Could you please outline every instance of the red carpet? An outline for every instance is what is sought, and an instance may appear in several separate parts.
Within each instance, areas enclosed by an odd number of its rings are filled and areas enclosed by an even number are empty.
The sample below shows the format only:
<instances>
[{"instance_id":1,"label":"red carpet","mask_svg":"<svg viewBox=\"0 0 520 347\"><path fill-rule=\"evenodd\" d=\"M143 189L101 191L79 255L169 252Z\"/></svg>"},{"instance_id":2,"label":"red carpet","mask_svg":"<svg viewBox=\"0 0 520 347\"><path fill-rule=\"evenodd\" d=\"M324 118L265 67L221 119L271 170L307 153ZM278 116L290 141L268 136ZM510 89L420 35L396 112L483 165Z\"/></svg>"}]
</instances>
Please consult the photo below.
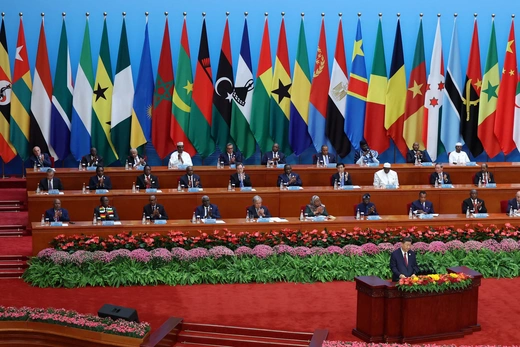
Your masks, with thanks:
<instances>
[{"instance_id":1,"label":"red carpet","mask_svg":"<svg viewBox=\"0 0 520 347\"><path fill-rule=\"evenodd\" d=\"M329 340L358 340L350 332L355 325L356 297L355 284L351 282L341 282L306 284L280 283L272 284L177 286L106 288L55 289L41 289L31 287L19 280L1 280L0 285L0 305L58 307L77 310L84 313L95 313L105 303L109 303L136 308L141 320L150 322L153 328L157 328L169 315L183 317L189 322L221 324L298 331L311 331L316 328L329 328ZM520 332L517 328L517 323L520 319L520 299L517 293L520 286L520 278L514 279L485 279L480 290L479 313L479 321L483 330L463 338L441 342L446 343L473 345L486 344L509 345L520 342Z\"/></svg>"},{"instance_id":2,"label":"red carpet","mask_svg":"<svg viewBox=\"0 0 520 347\"><path fill-rule=\"evenodd\" d=\"M0 255L21 255L32 256L32 236L24 236L22 237L4 237L0 238Z\"/></svg>"},{"instance_id":3,"label":"red carpet","mask_svg":"<svg viewBox=\"0 0 520 347\"><path fill-rule=\"evenodd\" d=\"M0 213L0 219L1 217L0 225L23 225L27 226L29 224L28 219L28 212L26 211L23 211L19 212L4 212Z\"/></svg>"}]
</instances>

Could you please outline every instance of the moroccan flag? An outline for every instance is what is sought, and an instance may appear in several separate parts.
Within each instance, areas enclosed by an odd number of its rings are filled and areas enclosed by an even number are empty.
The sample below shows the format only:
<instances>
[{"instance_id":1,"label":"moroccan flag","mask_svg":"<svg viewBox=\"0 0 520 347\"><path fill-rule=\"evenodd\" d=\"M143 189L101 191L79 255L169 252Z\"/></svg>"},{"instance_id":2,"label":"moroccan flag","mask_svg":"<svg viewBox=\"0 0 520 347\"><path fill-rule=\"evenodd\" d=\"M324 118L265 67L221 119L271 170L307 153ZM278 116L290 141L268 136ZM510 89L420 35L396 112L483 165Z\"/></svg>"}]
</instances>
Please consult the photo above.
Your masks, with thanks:
<instances>
[{"instance_id":1,"label":"moroccan flag","mask_svg":"<svg viewBox=\"0 0 520 347\"><path fill-rule=\"evenodd\" d=\"M30 141L31 147L38 145L43 153L47 153L56 159L58 158L51 145L51 128L51 110L52 88L52 82L44 26L44 19L42 17L35 69L33 83L33 90L31 100L31 108Z\"/></svg>"},{"instance_id":2,"label":"moroccan flag","mask_svg":"<svg viewBox=\"0 0 520 347\"><path fill-rule=\"evenodd\" d=\"M2 16L2 22L0 30L0 155L2 158L3 162L7 163L11 161L17 154L16 150L10 141L10 117L11 119L10 111L11 93L12 89L10 65L8 53L8 49L5 28L4 19Z\"/></svg>"},{"instance_id":3,"label":"moroccan flag","mask_svg":"<svg viewBox=\"0 0 520 347\"><path fill-rule=\"evenodd\" d=\"M255 139L250 127L252 100L252 93L254 86L249 39L247 21L245 18L240 52L235 83L235 89L233 95L232 115L230 133L244 157L246 159L253 155L256 149L256 144Z\"/></svg>"},{"instance_id":4,"label":"moroccan flag","mask_svg":"<svg viewBox=\"0 0 520 347\"><path fill-rule=\"evenodd\" d=\"M430 73L428 77L428 87L425 98L425 125L423 129L423 141L432 161L436 160L439 153L439 129L441 121L441 112L444 84L444 67L440 26L440 18L438 20L430 67ZM454 131L458 131L458 126Z\"/></svg>"},{"instance_id":5,"label":"moroccan flag","mask_svg":"<svg viewBox=\"0 0 520 347\"><path fill-rule=\"evenodd\" d=\"M152 143L160 158L163 159L175 149L173 141L170 137L170 131L173 89L174 87L174 79L168 21L167 16L166 19L161 50L154 93L154 97L152 115Z\"/></svg>"},{"instance_id":6,"label":"moroccan flag","mask_svg":"<svg viewBox=\"0 0 520 347\"><path fill-rule=\"evenodd\" d=\"M516 147L514 139L519 139L520 134L513 134L515 106L516 90L518 79L516 51L514 25L514 20L512 20L510 30L502 73L502 77L498 94L494 132L499 141L502 152L506 155L511 153Z\"/></svg>"},{"instance_id":7,"label":"moroccan flag","mask_svg":"<svg viewBox=\"0 0 520 347\"><path fill-rule=\"evenodd\" d=\"M30 113L32 86L28 57L22 18L20 18L18 37L17 41L12 88L11 101L10 139L18 154L24 162L29 158L31 151L29 147Z\"/></svg>"},{"instance_id":8,"label":"moroccan flag","mask_svg":"<svg viewBox=\"0 0 520 347\"><path fill-rule=\"evenodd\" d=\"M80 161L83 155L89 153L91 142L92 106L92 100L94 80L90 40L88 16L87 16L81 53L76 78L76 84L73 93L73 104L71 128L71 141L70 148L75 160Z\"/></svg>"},{"instance_id":9,"label":"moroccan flag","mask_svg":"<svg viewBox=\"0 0 520 347\"><path fill-rule=\"evenodd\" d=\"M390 71L390 77L388 81L386 95L385 124L388 134L393 140L400 153L405 157L408 149L405 141L403 137L403 129L407 90L406 85L406 78L400 23L398 18Z\"/></svg>"},{"instance_id":10,"label":"moroccan flag","mask_svg":"<svg viewBox=\"0 0 520 347\"><path fill-rule=\"evenodd\" d=\"M227 143L232 142L230 134L231 121L232 101L231 97L234 91L232 62L229 29L227 17L226 20L222 42L213 97L212 121L211 126L211 134L221 152L225 152Z\"/></svg>"},{"instance_id":11,"label":"moroccan flag","mask_svg":"<svg viewBox=\"0 0 520 347\"><path fill-rule=\"evenodd\" d=\"M360 19L358 17L356 36L353 49L352 60L347 97L346 114L344 130L352 145L357 150L361 149L359 143L363 139L365 118L366 102L368 87L367 75L366 68Z\"/></svg>"},{"instance_id":12,"label":"moroccan flag","mask_svg":"<svg viewBox=\"0 0 520 347\"><path fill-rule=\"evenodd\" d=\"M68 44L65 21L65 17L63 17L56 69L55 73L52 102L51 117L51 145L54 149L58 158L63 160L70 154L70 141L72 113L73 89L72 72L71 68Z\"/></svg>"},{"instance_id":13,"label":"moroccan flag","mask_svg":"<svg viewBox=\"0 0 520 347\"><path fill-rule=\"evenodd\" d=\"M132 117L134 91L134 87L131 66L126 29L126 21L124 16L123 18L120 41L113 89L112 102L112 115L110 135L116 152L121 161L125 160L130 148L130 136Z\"/></svg>"},{"instance_id":14,"label":"moroccan flag","mask_svg":"<svg viewBox=\"0 0 520 347\"><path fill-rule=\"evenodd\" d=\"M188 134L189 120L192 100L193 82L188 38L186 22L186 18L184 18L181 39L181 43L177 67L177 72L172 103L172 117L170 131L170 136L174 143L180 142L184 142L184 150L192 156L194 156L196 152L187 135Z\"/></svg>"},{"instance_id":15,"label":"moroccan flag","mask_svg":"<svg viewBox=\"0 0 520 347\"><path fill-rule=\"evenodd\" d=\"M421 149L425 147L422 138L423 125L424 119L424 101L427 88L426 77L426 71L423 34L422 17L421 19L416 43L412 69L408 85L404 123L403 136L406 142L408 148L412 148L414 142L418 142Z\"/></svg>"},{"instance_id":16,"label":"moroccan flag","mask_svg":"<svg viewBox=\"0 0 520 347\"><path fill-rule=\"evenodd\" d=\"M251 112L251 129L262 153L270 151L274 143L269 132L270 116L270 111L269 102L271 93L272 77L272 65L270 44L268 24L268 19L266 15L258 65L255 89L253 91L253 106Z\"/></svg>"},{"instance_id":17,"label":"moroccan flag","mask_svg":"<svg viewBox=\"0 0 520 347\"><path fill-rule=\"evenodd\" d=\"M322 145L327 145L331 153L335 153L335 149L325 134L326 130L326 124L328 93L330 82L326 41L324 19L322 16L322 20L318 45L312 82L310 96L308 131L312 139L316 151L320 151Z\"/></svg>"},{"instance_id":18,"label":"moroccan flag","mask_svg":"<svg viewBox=\"0 0 520 347\"><path fill-rule=\"evenodd\" d=\"M148 25L148 15L146 19L145 34L139 70L135 92L131 120L130 147L135 148L141 153L145 144L151 140L151 122L154 84L151 57L149 40Z\"/></svg>"},{"instance_id":19,"label":"moroccan flag","mask_svg":"<svg viewBox=\"0 0 520 347\"><path fill-rule=\"evenodd\" d=\"M270 126L270 134L274 141L278 144L281 151L288 155L293 153L289 140L290 99L291 97L290 92L291 86L290 69L284 19L282 16L279 37L271 90L271 100L270 105L271 109Z\"/></svg>"},{"instance_id":20,"label":"moroccan flag","mask_svg":"<svg viewBox=\"0 0 520 347\"><path fill-rule=\"evenodd\" d=\"M211 135L212 111L212 97L213 91L212 74L207 35L206 24L205 19L203 19L202 29L197 62L195 78L193 88L193 100L189 122L189 137L196 150L203 158L207 157L215 151L215 145Z\"/></svg>"},{"instance_id":21,"label":"moroccan flag","mask_svg":"<svg viewBox=\"0 0 520 347\"><path fill-rule=\"evenodd\" d=\"M388 149L390 144L385 126L385 96L387 88L387 74L382 29L382 21L380 17L379 21L375 47L374 50L374 58L370 78L367 95L366 113L365 120L367 125L364 129L364 136L370 147L375 150L381 153Z\"/></svg>"},{"instance_id":22,"label":"moroccan flag","mask_svg":"<svg viewBox=\"0 0 520 347\"><path fill-rule=\"evenodd\" d=\"M112 143L110 134L111 126L111 118L112 96L113 91L112 72L107 26L105 17L103 28L97 70L93 95L92 134L91 140L92 146L97 148L97 152L104 158L104 162L107 166L115 162L118 158L116 151Z\"/></svg>"},{"instance_id":23,"label":"moroccan flag","mask_svg":"<svg viewBox=\"0 0 520 347\"><path fill-rule=\"evenodd\" d=\"M463 104L461 92L463 90L462 79L462 73L461 69L456 17L455 17L449 55L447 69L445 84L445 88L443 89L442 113L440 132L440 139L444 149L439 145L440 153L445 150L449 152L453 150L457 142L462 142L460 131L460 122L463 112Z\"/></svg>"},{"instance_id":24,"label":"moroccan flag","mask_svg":"<svg viewBox=\"0 0 520 347\"><path fill-rule=\"evenodd\" d=\"M500 76L498 64L498 58L494 20L493 18L491 34L482 84L481 97L480 102L478 126L478 135L488 156L492 158L500 153L500 145L494 133L494 129L497 105L497 92L500 82Z\"/></svg>"},{"instance_id":25,"label":"moroccan flag","mask_svg":"<svg viewBox=\"0 0 520 347\"><path fill-rule=\"evenodd\" d=\"M482 82L480 55L477 21L475 17L472 39L464 88L462 91L463 95L463 103L464 109L463 116L461 120L461 133L466 145L474 157L480 155L483 151L483 147L478 135L478 118L480 97Z\"/></svg>"},{"instance_id":26,"label":"moroccan flag","mask_svg":"<svg viewBox=\"0 0 520 347\"><path fill-rule=\"evenodd\" d=\"M293 75L291 98L290 117L289 138L291 146L295 154L299 155L309 147L312 142L308 130L308 119L310 92L311 86L309 65L304 26L304 19L301 20L298 45L294 70Z\"/></svg>"}]
</instances>

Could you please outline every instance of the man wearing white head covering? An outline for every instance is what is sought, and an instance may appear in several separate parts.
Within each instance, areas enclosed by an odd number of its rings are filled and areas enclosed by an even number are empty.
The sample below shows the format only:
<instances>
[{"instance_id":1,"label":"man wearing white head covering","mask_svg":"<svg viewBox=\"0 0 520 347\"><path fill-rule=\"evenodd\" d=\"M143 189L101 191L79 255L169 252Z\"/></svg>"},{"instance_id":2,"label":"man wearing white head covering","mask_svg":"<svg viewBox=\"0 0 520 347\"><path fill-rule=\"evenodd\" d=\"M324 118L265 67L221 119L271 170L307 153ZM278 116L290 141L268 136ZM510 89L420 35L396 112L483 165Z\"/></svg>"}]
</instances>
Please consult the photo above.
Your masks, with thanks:
<instances>
[{"instance_id":1,"label":"man wearing white head covering","mask_svg":"<svg viewBox=\"0 0 520 347\"><path fill-rule=\"evenodd\" d=\"M171 154L169 162L171 167L175 167L181 165L189 166L193 166L192 159L191 161L191 156L186 152L184 152L184 143L182 142L178 142L177 145L177 151L175 151Z\"/></svg>"},{"instance_id":2,"label":"man wearing white head covering","mask_svg":"<svg viewBox=\"0 0 520 347\"><path fill-rule=\"evenodd\" d=\"M392 170L391 169L391 164L389 163L384 163L383 168L382 170L377 171L374 175L374 180L373 184L375 188L379 187L383 188L387 186L388 185L393 185L397 187L399 186L398 176L396 172Z\"/></svg>"},{"instance_id":3,"label":"man wearing white head covering","mask_svg":"<svg viewBox=\"0 0 520 347\"><path fill-rule=\"evenodd\" d=\"M452 151L449 156L449 163L451 164L460 165L464 165L469 162L470 162L470 160L466 152L462 151L462 143L458 142L455 145L455 151Z\"/></svg>"}]
</instances>

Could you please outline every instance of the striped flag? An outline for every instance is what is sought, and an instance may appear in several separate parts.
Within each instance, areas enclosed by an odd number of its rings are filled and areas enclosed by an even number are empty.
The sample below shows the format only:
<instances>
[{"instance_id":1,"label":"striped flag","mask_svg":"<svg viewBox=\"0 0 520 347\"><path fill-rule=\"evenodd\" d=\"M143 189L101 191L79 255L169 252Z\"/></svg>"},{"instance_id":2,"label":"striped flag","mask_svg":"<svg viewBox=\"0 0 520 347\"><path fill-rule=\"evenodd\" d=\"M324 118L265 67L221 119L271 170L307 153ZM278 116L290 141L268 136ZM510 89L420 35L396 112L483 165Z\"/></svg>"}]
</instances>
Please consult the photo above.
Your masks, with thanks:
<instances>
[{"instance_id":1,"label":"striped flag","mask_svg":"<svg viewBox=\"0 0 520 347\"><path fill-rule=\"evenodd\" d=\"M271 100L270 105L271 109L270 126L270 133L274 141L279 144L280 150L287 155L294 153L289 142L290 99L291 98L290 91L291 87L290 68L284 20L282 16L279 36L271 90Z\"/></svg>"},{"instance_id":2,"label":"striped flag","mask_svg":"<svg viewBox=\"0 0 520 347\"><path fill-rule=\"evenodd\" d=\"M169 32L168 17L166 17L162 45L159 61L155 87L154 92L154 97L152 115L152 143L160 158L163 159L175 149L173 141L170 137L171 111L172 107L172 99L174 84L174 78L172 62L172 57Z\"/></svg>"},{"instance_id":3,"label":"striped flag","mask_svg":"<svg viewBox=\"0 0 520 347\"><path fill-rule=\"evenodd\" d=\"M406 78L400 23L398 18L397 24L390 70L390 77L388 81L386 94L385 127L389 135L393 140L400 153L405 157L408 150L403 135L403 128L407 89L406 84Z\"/></svg>"},{"instance_id":4,"label":"striped flag","mask_svg":"<svg viewBox=\"0 0 520 347\"><path fill-rule=\"evenodd\" d=\"M59 159L51 145L51 132L50 128L51 122L52 77L51 76L44 26L44 20L42 16L36 62L33 83L33 88L31 100L30 146L39 146L43 154L47 153L56 159Z\"/></svg>"},{"instance_id":5,"label":"striped flag","mask_svg":"<svg viewBox=\"0 0 520 347\"><path fill-rule=\"evenodd\" d=\"M423 129L423 141L432 161L436 160L439 153L439 129L443 94L444 84L444 67L441 36L440 27L440 18L438 20L430 67L430 73L428 77L428 84L429 88L426 92L425 101L425 126Z\"/></svg>"},{"instance_id":6,"label":"striped flag","mask_svg":"<svg viewBox=\"0 0 520 347\"><path fill-rule=\"evenodd\" d=\"M3 162L8 163L16 156L17 152L10 140L10 121L11 117L10 112L10 107L12 86L10 66L4 20L3 15L0 31L0 155L2 158Z\"/></svg>"},{"instance_id":7,"label":"striped flag","mask_svg":"<svg viewBox=\"0 0 520 347\"><path fill-rule=\"evenodd\" d=\"M193 89L193 102L190 115L189 124L189 137L198 153L204 158L207 157L215 151L215 145L211 135L212 113L212 99L213 91L212 74L205 18L203 22L195 77Z\"/></svg>"},{"instance_id":8,"label":"striped flag","mask_svg":"<svg viewBox=\"0 0 520 347\"><path fill-rule=\"evenodd\" d=\"M479 118L478 135L488 156L492 158L500 153L500 147L499 142L494 133L494 128L497 105L498 89L500 82L500 76L498 64L498 58L494 20L493 18L490 40L482 84L479 113Z\"/></svg>"},{"instance_id":9,"label":"striped flag","mask_svg":"<svg viewBox=\"0 0 520 347\"><path fill-rule=\"evenodd\" d=\"M254 136L250 128L252 97L254 86L249 39L247 21L246 17L244 24L241 46L233 95L232 115L230 133L244 157L246 159L253 155L256 149L256 144Z\"/></svg>"},{"instance_id":10,"label":"striped flag","mask_svg":"<svg viewBox=\"0 0 520 347\"><path fill-rule=\"evenodd\" d=\"M330 86L330 82L326 41L324 18L322 18L320 33L314 69L310 94L309 117L309 133L312 139L316 151L320 151L322 145L327 145L331 154L336 152L326 135L326 119L327 113L328 91Z\"/></svg>"},{"instance_id":11,"label":"striped flag","mask_svg":"<svg viewBox=\"0 0 520 347\"><path fill-rule=\"evenodd\" d=\"M107 26L105 17L104 21L97 69L92 102L93 106L92 123L92 136L91 138L92 146L97 148L97 152L104 158L104 162L107 166L118 160L115 148L112 143L110 134L111 126L111 112L113 88L112 75L112 71Z\"/></svg>"},{"instance_id":12,"label":"striped flag","mask_svg":"<svg viewBox=\"0 0 520 347\"><path fill-rule=\"evenodd\" d=\"M344 127L344 130L352 145L356 150L360 150L360 141L363 140L365 117L366 103L368 88L367 74L366 69L360 17L358 18L356 36L353 49L352 58L352 62L347 95L346 115Z\"/></svg>"},{"instance_id":13,"label":"striped flag","mask_svg":"<svg viewBox=\"0 0 520 347\"><path fill-rule=\"evenodd\" d=\"M170 136L174 143L180 142L184 142L184 150L192 156L197 154L187 135L188 134L189 120L192 100L193 80L190 57L189 45L186 21L186 17L184 17L181 38L181 45L180 47L174 91L172 102L172 117L170 131Z\"/></svg>"},{"instance_id":14,"label":"striped flag","mask_svg":"<svg viewBox=\"0 0 520 347\"><path fill-rule=\"evenodd\" d=\"M119 47L113 90L111 114L111 127L110 134L113 145L117 155L122 162L126 157L130 148L131 117L133 108L134 87L131 66L126 29L126 21L124 15L122 26Z\"/></svg>"},{"instance_id":15,"label":"striped flag","mask_svg":"<svg viewBox=\"0 0 520 347\"><path fill-rule=\"evenodd\" d=\"M520 140L520 133L514 133L514 128L515 124L514 119L515 108L516 90L518 80L517 63L514 24L514 19L512 19L502 72L502 77L498 94L496 113L496 118L494 126L494 131L495 135L499 141L502 152L506 155L511 153L516 147L515 140Z\"/></svg>"},{"instance_id":16,"label":"striped flag","mask_svg":"<svg viewBox=\"0 0 520 347\"><path fill-rule=\"evenodd\" d=\"M145 34L138 76L133 102L133 107L131 119L130 144L130 148L135 148L142 153L144 145L151 140L151 125L152 109L154 89L154 83L151 58L148 27L148 15L146 18Z\"/></svg>"},{"instance_id":17,"label":"striped flag","mask_svg":"<svg viewBox=\"0 0 520 347\"><path fill-rule=\"evenodd\" d=\"M406 142L408 148L412 148L415 142L419 143L420 148L425 148L422 137L424 114L425 95L427 90L426 75L426 70L423 33L422 18L421 19L416 43L412 69L408 85L404 123L403 136Z\"/></svg>"},{"instance_id":18,"label":"striped flag","mask_svg":"<svg viewBox=\"0 0 520 347\"><path fill-rule=\"evenodd\" d=\"M51 145L54 149L58 158L63 160L70 154L70 143L72 112L73 90L72 72L71 68L68 44L65 21L65 17L63 17L57 64L55 74L52 100L51 117Z\"/></svg>"},{"instance_id":19,"label":"striped flag","mask_svg":"<svg viewBox=\"0 0 520 347\"><path fill-rule=\"evenodd\" d=\"M291 98L289 136L290 144L296 155L300 154L310 146L312 142L308 130L308 119L310 90L311 86L309 65L304 26L304 20L302 16L300 27L298 45L293 76Z\"/></svg>"},{"instance_id":20,"label":"striped flag","mask_svg":"<svg viewBox=\"0 0 520 347\"><path fill-rule=\"evenodd\" d=\"M382 28L382 19L379 20L375 47L374 50L374 57L367 94L366 115L365 120L368 125L364 130L364 136L370 147L380 153L388 149L390 144L385 126L385 96L387 88L387 74L383 39Z\"/></svg>"},{"instance_id":21,"label":"striped flag","mask_svg":"<svg viewBox=\"0 0 520 347\"><path fill-rule=\"evenodd\" d=\"M270 151L274 143L269 132L270 116L270 111L269 102L271 94L272 77L272 65L270 44L268 24L268 20L266 15L259 60L258 65L255 89L253 91L253 104L251 114L251 129L260 148L263 153Z\"/></svg>"}]
</instances>

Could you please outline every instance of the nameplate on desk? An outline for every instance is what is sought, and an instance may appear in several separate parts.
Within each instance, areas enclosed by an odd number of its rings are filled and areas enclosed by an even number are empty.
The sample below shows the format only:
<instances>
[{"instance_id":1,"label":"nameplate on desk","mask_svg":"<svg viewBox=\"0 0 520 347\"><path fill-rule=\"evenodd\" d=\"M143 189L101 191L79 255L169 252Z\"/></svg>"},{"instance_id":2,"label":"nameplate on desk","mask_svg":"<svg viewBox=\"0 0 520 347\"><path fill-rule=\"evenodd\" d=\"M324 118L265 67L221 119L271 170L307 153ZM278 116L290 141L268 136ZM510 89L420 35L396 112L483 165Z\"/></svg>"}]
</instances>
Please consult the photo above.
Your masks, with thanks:
<instances>
[{"instance_id":1,"label":"nameplate on desk","mask_svg":"<svg viewBox=\"0 0 520 347\"><path fill-rule=\"evenodd\" d=\"M95 192L95 194L104 194L108 193L108 189L96 189Z\"/></svg>"},{"instance_id":2,"label":"nameplate on desk","mask_svg":"<svg viewBox=\"0 0 520 347\"><path fill-rule=\"evenodd\" d=\"M163 225L167 223L167 221L162 219L156 219L155 221L154 219L154 224L161 224Z\"/></svg>"},{"instance_id":3,"label":"nameplate on desk","mask_svg":"<svg viewBox=\"0 0 520 347\"><path fill-rule=\"evenodd\" d=\"M422 161L421 166L425 166L429 167L434 165L433 164L432 162L423 162Z\"/></svg>"},{"instance_id":4,"label":"nameplate on desk","mask_svg":"<svg viewBox=\"0 0 520 347\"><path fill-rule=\"evenodd\" d=\"M230 164L229 167L231 169L236 169L236 164Z\"/></svg>"},{"instance_id":5,"label":"nameplate on desk","mask_svg":"<svg viewBox=\"0 0 520 347\"><path fill-rule=\"evenodd\" d=\"M473 216L475 218L487 218L489 215L486 213L474 213Z\"/></svg>"},{"instance_id":6,"label":"nameplate on desk","mask_svg":"<svg viewBox=\"0 0 520 347\"><path fill-rule=\"evenodd\" d=\"M194 187L190 187L189 189L188 187L188 192L198 192L202 190L202 189Z\"/></svg>"},{"instance_id":7,"label":"nameplate on desk","mask_svg":"<svg viewBox=\"0 0 520 347\"><path fill-rule=\"evenodd\" d=\"M485 185L484 188L495 188L497 187L496 184L497 183L489 183ZM50 192L49 193L50 195Z\"/></svg>"},{"instance_id":8,"label":"nameplate on desk","mask_svg":"<svg viewBox=\"0 0 520 347\"><path fill-rule=\"evenodd\" d=\"M345 185L339 188L345 190L350 190L354 189L354 186L352 185Z\"/></svg>"},{"instance_id":9,"label":"nameplate on desk","mask_svg":"<svg viewBox=\"0 0 520 347\"><path fill-rule=\"evenodd\" d=\"M240 190L246 192L250 192L252 191L252 187L241 187Z\"/></svg>"},{"instance_id":10,"label":"nameplate on desk","mask_svg":"<svg viewBox=\"0 0 520 347\"><path fill-rule=\"evenodd\" d=\"M50 189L49 191L48 189L48 194L51 195L57 195L61 192L57 189Z\"/></svg>"},{"instance_id":11,"label":"nameplate on desk","mask_svg":"<svg viewBox=\"0 0 520 347\"><path fill-rule=\"evenodd\" d=\"M444 188L453 188L453 185L451 184L441 184L441 186L439 187Z\"/></svg>"},{"instance_id":12,"label":"nameplate on desk","mask_svg":"<svg viewBox=\"0 0 520 347\"><path fill-rule=\"evenodd\" d=\"M147 188L146 191L146 193L157 193L157 188Z\"/></svg>"},{"instance_id":13,"label":"nameplate on desk","mask_svg":"<svg viewBox=\"0 0 520 347\"><path fill-rule=\"evenodd\" d=\"M180 170L185 170L187 167L187 165L181 164L176 166L178 167L177 168Z\"/></svg>"},{"instance_id":14,"label":"nameplate on desk","mask_svg":"<svg viewBox=\"0 0 520 347\"><path fill-rule=\"evenodd\" d=\"M382 218L378 215L370 215L366 217L366 220L379 220Z\"/></svg>"},{"instance_id":15,"label":"nameplate on desk","mask_svg":"<svg viewBox=\"0 0 520 347\"><path fill-rule=\"evenodd\" d=\"M398 187L397 185L389 184L390 185L386 185L385 188L386 189L397 189Z\"/></svg>"},{"instance_id":16,"label":"nameplate on desk","mask_svg":"<svg viewBox=\"0 0 520 347\"><path fill-rule=\"evenodd\" d=\"M112 220L106 220L102 221L101 225L104 226L114 226L115 224L116 223Z\"/></svg>"},{"instance_id":17,"label":"nameplate on desk","mask_svg":"<svg viewBox=\"0 0 520 347\"><path fill-rule=\"evenodd\" d=\"M271 221L270 218L259 218L258 217L257 222L262 223L269 222Z\"/></svg>"},{"instance_id":18,"label":"nameplate on desk","mask_svg":"<svg viewBox=\"0 0 520 347\"><path fill-rule=\"evenodd\" d=\"M137 170L143 171L144 170L144 166L140 165L136 166L134 166L134 169Z\"/></svg>"},{"instance_id":19,"label":"nameplate on desk","mask_svg":"<svg viewBox=\"0 0 520 347\"><path fill-rule=\"evenodd\" d=\"M86 171L96 171L97 167L95 166L87 166L86 169Z\"/></svg>"},{"instance_id":20,"label":"nameplate on desk","mask_svg":"<svg viewBox=\"0 0 520 347\"><path fill-rule=\"evenodd\" d=\"M288 185L287 190L298 190L303 189L299 186L289 186Z\"/></svg>"},{"instance_id":21,"label":"nameplate on desk","mask_svg":"<svg viewBox=\"0 0 520 347\"><path fill-rule=\"evenodd\" d=\"M284 168L286 164L278 164L277 163L276 168L280 169L284 169Z\"/></svg>"},{"instance_id":22,"label":"nameplate on desk","mask_svg":"<svg viewBox=\"0 0 520 347\"><path fill-rule=\"evenodd\" d=\"M325 166L328 168L336 168L336 165L338 164L334 163L329 163Z\"/></svg>"},{"instance_id":23,"label":"nameplate on desk","mask_svg":"<svg viewBox=\"0 0 520 347\"><path fill-rule=\"evenodd\" d=\"M54 221L50 223L50 226L55 227L62 227L63 225L64 224L60 221Z\"/></svg>"},{"instance_id":24,"label":"nameplate on desk","mask_svg":"<svg viewBox=\"0 0 520 347\"><path fill-rule=\"evenodd\" d=\"M207 218L209 219L204 219L204 223L207 224L216 224L216 219L211 219Z\"/></svg>"},{"instance_id":25,"label":"nameplate on desk","mask_svg":"<svg viewBox=\"0 0 520 347\"><path fill-rule=\"evenodd\" d=\"M313 216L313 221L318 222L322 222L326 220L326 216L315 216L314 218Z\"/></svg>"},{"instance_id":26,"label":"nameplate on desk","mask_svg":"<svg viewBox=\"0 0 520 347\"><path fill-rule=\"evenodd\" d=\"M464 164L467 166L476 166L476 162L468 162Z\"/></svg>"},{"instance_id":27,"label":"nameplate on desk","mask_svg":"<svg viewBox=\"0 0 520 347\"><path fill-rule=\"evenodd\" d=\"M433 214L420 214L418 215L419 219L433 219L434 215L433 217Z\"/></svg>"},{"instance_id":28,"label":"nameplate on desk","mask_svg":"<svg viewBox=\"0 0 520 347\"><path fill-rule=\"evenodd\" d=\"M379 165L379 163L367 163L367 166L370 167L378 167Z\"/></svg>"},{"instance_id":29,"label":"nameplate on desk","mask_svg":"<svg viewBox=\"0 0 520 347\"><path fill-rule=\"evenodd\" d=\"M50 169L52 169L54 172L55 170L50 167L39 167L40 172L45 172Z\"/></svg>"}]
</instances>

